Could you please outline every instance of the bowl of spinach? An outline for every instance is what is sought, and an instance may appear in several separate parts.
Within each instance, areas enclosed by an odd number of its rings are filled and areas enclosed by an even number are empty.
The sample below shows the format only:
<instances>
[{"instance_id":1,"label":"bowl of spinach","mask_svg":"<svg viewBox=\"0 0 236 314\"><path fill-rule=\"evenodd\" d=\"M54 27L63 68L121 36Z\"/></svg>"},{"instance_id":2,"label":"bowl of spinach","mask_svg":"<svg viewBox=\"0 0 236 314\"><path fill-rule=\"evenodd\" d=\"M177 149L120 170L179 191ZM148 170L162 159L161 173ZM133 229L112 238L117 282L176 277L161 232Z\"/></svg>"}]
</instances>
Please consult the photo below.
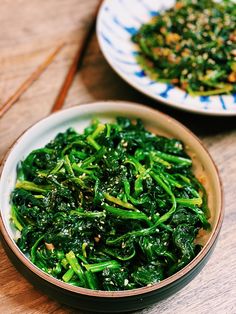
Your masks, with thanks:
<instances>
[{"instance_id":1,"label":"bowl of spinach","mask_svg":"<svg viewBox=\"0 0 236 314\"><path fill-rule=\"evenodd\" d=\"M139 309L165 298L182 288L202 269L214 247L222 222L223 217L221 184L216 167L209 154L196 137L182 125L173 119L157 111L141 105L124 102L114 102L110 101L84 105L68 109L52 115L36 124L23 134L10 151L3 162L0 186L1 229L2 239L7 253L15 265L31 282L35 284L51 297L71 306L86 310L105 312L120 312Z\"/></svg>"}]
</instances>

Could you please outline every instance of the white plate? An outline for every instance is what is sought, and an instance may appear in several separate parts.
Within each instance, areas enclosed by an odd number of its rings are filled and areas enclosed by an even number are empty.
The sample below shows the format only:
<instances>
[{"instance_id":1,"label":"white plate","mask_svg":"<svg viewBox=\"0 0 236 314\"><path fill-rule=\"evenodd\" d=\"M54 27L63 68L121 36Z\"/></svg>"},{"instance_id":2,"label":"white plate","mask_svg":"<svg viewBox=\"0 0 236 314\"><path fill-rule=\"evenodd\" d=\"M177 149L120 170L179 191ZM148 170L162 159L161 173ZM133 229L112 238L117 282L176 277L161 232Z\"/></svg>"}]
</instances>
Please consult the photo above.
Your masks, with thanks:
<instances>
[{"instance_id":1,"label":"white plate","mask_svg":"<svg viewBox=\"0 0 236 314\"><path fill-rule=\"evenodd\" d=\"M184 91L178 88L168 84L155 82L145 75L143 70L137 63L135 55L139 49L131 40L131 35L136 32L139 27L144 23L149 21L158 12L162 11L171 7L176 2L172 0L104 0L99 12L97 22L97 36L102 52L112 68L126 81L138 90L147 95L168 105L181 109L197 113L212 115L232 116L236 114L236 94L232 95L221 95L205 97L193 97Z\"/></svg>"}]
</instances>

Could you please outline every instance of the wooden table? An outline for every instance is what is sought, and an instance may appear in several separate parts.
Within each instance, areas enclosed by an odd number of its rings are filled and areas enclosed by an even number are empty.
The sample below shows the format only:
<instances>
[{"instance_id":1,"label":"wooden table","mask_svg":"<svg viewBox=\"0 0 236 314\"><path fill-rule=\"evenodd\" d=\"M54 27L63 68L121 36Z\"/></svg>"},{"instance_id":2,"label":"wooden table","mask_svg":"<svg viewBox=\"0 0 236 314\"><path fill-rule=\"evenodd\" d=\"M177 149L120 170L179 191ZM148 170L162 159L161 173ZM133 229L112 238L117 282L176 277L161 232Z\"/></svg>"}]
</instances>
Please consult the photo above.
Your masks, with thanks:
<instances>
[{"instance_id":1,"label":"wooden table","mask_svg":"<svg viewBox=\"0 0 236 314\"><path fill-rule=\"evenodd\" d=\"M169 108L162 104L153 101L145 97L122 81L111 69L106 62L99 49L95 34L86 53L81 72L76 77L65 103L65 107L106 99L124 99L146 104L167 113L180 121L194 131L201 139L210 152L220 171L225 193L225 217L223 227L215 250L210 260L201 273L186 287L175 295L151 307L136 313L179 313L203 314L208 313L221 314L236 313L236 125L235 118L219 118L194 115ZM97 0L49 0L45 1L17 0L2 0L0 12L0 106L29 75L50 53L57 46L64 40L67 44L52 64L0 121L0 159L17 137L29 126L48 114L71 61L91 17L92 12L96 6ZM0 245L0 313L83 313L61 305L37 290L22 277L14 268Z\"/></svg>"}]
</instances>

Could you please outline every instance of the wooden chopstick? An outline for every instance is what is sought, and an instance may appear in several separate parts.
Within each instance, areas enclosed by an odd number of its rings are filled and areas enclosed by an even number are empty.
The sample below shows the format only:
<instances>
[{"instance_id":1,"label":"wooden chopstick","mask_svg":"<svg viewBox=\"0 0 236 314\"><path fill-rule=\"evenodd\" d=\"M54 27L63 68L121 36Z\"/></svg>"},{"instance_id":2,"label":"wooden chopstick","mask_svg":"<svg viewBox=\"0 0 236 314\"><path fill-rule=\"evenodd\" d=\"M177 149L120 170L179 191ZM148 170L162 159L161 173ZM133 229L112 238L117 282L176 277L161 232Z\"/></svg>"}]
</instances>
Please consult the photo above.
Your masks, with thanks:
<instances>
[{"instance_id":1,"label":"wooden chopstick","mask_svg":"<svg viewBox=\"0 0 236 314\"><path fill-rule=\"evenodd\" d=\"M8 100L4 103L2 107L0 107L0 119L11 107L21 96L33 83L52 62L64 45L64 43L58 46L44 61L23 83Z\"/></svg>"},{"instance_id":2,"label":"wooden chopstick","mask_svg":"<svg viewBox=\"0 0 236 314\"><path fill-rule=\"evenodd\" d=\"M103 0L99 0L98 4L94 12L92 19L92 21L89 27L87 33L86 31L82 39L82 43L77 50L71 65L68 71L64 81L58 94L51 110L51 113L59 110L63 107L64 102L74 78L81 65L87 48L93 33L96 23L96 18L100 7Z\"/></svg>"}]
</instances>

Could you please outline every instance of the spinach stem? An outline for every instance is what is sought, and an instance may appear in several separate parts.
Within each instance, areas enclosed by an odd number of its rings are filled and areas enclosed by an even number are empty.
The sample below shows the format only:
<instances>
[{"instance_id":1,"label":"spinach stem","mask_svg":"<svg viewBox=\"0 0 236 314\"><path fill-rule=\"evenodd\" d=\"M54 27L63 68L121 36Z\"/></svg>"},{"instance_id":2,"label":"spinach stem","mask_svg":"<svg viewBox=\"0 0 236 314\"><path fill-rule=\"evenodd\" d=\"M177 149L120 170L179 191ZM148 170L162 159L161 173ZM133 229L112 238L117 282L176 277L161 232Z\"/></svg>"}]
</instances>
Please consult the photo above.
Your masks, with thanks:
<instances>
[{"instance_id":1,"label":"spinach stem","mask_svg":"<svg viewBox=\"0 0 236 314\"><path fill-rule=\"evenodd\" d=\"M71 251L65 255L67 260L74 272L79 278L83 286L85 286L85 282L84 273L75 255L73 251Z\"/></svg>"}]
</instances>

